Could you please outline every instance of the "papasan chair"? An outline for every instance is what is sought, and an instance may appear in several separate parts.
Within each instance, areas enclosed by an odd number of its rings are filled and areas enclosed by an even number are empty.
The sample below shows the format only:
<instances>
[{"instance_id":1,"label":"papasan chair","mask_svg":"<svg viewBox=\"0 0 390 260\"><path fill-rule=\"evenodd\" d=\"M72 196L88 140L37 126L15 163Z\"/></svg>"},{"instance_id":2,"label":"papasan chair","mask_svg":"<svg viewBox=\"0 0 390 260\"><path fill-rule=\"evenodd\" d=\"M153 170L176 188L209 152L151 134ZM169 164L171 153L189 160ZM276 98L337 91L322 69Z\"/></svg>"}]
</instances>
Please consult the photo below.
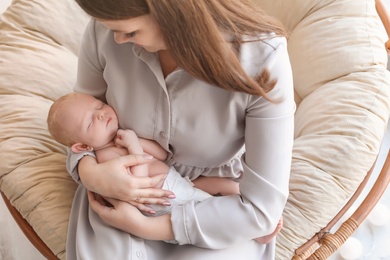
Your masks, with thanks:
<instances>
[{"instance_id":1,"label":"papasan chair","mask_svg":"<svg viewBox=\"0 0 390 260\"><path fill-rule=\"evenodd\" d=\"M372 190L354 214L334 234L329 231L346 211L359 194L370 176L370 171L377 158L390 114L390 74L387 70L387 56L385 44L388 38L383 24L388 24L385 9L375 8L382 6L380 1L368 0L253 0L267 12L280 20L289 30L288 48L293 70L296 103L295 134L291 172L290 195L284 213L284 227L277 237L276 259L327 259L356 230L378 200L389 182L389 158L385 164ZM48 259L65 259L65 248L68 220L72 199L77 186L65 169L66 148L52 139L47 130L46 118L49 107L58 97L72 91L75 82L78 50L85 25L89 19L73 0L14 0L0 19L0 138L0 188L2 196L16 221L35 247Z\"/></svg>"}]
</instances>

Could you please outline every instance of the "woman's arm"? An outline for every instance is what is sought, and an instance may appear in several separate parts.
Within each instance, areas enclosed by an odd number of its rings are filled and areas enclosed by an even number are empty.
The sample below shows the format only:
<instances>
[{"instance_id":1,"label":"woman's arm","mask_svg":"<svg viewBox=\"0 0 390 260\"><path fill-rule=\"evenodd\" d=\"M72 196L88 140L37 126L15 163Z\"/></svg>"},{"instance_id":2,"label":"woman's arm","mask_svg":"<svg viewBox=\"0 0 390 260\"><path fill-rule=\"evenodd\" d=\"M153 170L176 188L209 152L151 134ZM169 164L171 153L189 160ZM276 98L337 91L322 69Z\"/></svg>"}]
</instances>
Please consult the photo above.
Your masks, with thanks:
<instances>
[{"instance_id":1,"label":"woman's arm","mask_svg":"<svg viewBox=\"0 0 390 260\"><path fill-rule=\"evenodd\" d=\"M242 157L243 173L239 184L240 195L213 197L198 203L189 202L183 205L173 205L171 213L172 226L176 241L180 244L190 244L201 247L215 249L228 247L235 243L239 243L267 235L272 233L277 225L287 201L289 178L292 156L295 108L291 67L288 56L286 39L280 37L271 39L265 43L253 42L244 47L248 52L250 48L257 48L252 53L261 53L261 57L252 56L247 59L247 64L253 62L253 69L260 71L266 68L270 71L270 78L278 80L273 90L268 93L269 98L278 102L270 103L263 98L248 96L248 104L246 108L245 127L245 153Z\"/></svg>"}]
</instances>

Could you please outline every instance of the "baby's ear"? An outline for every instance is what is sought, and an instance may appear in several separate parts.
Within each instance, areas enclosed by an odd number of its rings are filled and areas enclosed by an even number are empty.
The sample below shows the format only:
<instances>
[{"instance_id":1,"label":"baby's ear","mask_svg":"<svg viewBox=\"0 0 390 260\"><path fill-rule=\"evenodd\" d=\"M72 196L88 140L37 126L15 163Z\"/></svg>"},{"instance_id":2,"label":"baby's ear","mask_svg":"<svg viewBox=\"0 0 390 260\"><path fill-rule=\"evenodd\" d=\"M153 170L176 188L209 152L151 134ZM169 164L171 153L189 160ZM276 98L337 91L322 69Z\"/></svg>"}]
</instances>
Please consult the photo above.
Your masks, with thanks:
<instances>
[{"instance_id":1,"label":"baby's ear","mask_svg":"<svg viewBox=\"0 0 390 260\"><path fill-rule=\"evenodd\" d=\"M80 143L76 143L71 146L71 150L75 153L80 153L84 151L93 151L93 147L91 147L85 144Z\"/></svg>"}]
</instances>

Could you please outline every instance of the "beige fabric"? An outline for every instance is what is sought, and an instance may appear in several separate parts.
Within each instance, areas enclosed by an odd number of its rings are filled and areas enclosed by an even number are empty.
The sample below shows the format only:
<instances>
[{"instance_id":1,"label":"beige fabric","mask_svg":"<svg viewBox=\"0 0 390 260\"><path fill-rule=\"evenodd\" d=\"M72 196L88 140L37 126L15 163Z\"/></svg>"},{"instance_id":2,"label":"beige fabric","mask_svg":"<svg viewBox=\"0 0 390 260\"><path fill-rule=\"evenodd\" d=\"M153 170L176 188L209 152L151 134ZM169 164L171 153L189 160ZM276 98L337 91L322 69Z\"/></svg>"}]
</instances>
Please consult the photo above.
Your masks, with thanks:
<instances>
[{"instance_id":1,"label":"beige fabric","mask_svg":"<svg viewBox=\"0 0 390 260\"><path fill-rule=\"evenodd\" d=\"M299 105L296 114L295 138L290 186L290 197L284 214L285 226L278 238L277 259L290 259L293 250L301 245L321 228L325 226L357 187L371 166L379 148L389 114L390 84L388 72L385 71L387 60L384 48L385 32L375 10L375 1L356 1L352 0L342 1L329 0L325 1L303 1L299 0L287 1L266 1L256 0L259 5L285 23L291 31L289 42L289 51L293 70L296 101Z\"/></svg>"},{"instance_id":2,"label":"beige fabric","mask_svg":"<svg viewBox=\"0 0 390 260\"><path fill-rule=\"evenodd\" d=\"M296 100L299 105L296 114L296 128L289 201L284 214L285 226L278 238L277 253L278 259L289 259L294 250L328 222L356 188L372 164L378 151L389 115L390 85L389 73L385 70L387 59L384 47L385 34L374 8L374 0L321 0L310 1L254 0L271 14L279 18L291 31L289 47L294 75ZM46 113L52 101L61 95L70 91L75 80L78 45L87 19L73 0L15 0L0 20L0 144L0 188L55 253L63 260L68 216L71 202L76 185L65 170L65 149L51 139L46 129Z\"/></svg>"},{"instance_id":3,"label":"beige fabric","mask_svg":"<svg viewBox=\"0 0 390 260\"><path fill-rule=\"evenodd\" d=\"M46 119L49 107L54 99L72 90L75 81L78 46L87 18L73 0L25 0L21 1L15 0L1 18L0 27L0 158L0 188L32 226L37 233L55 254L64 260L64 252L69 212L76 185L65 170L66 149L52 140L47 130Z\"/></svg>"}]
</instances>

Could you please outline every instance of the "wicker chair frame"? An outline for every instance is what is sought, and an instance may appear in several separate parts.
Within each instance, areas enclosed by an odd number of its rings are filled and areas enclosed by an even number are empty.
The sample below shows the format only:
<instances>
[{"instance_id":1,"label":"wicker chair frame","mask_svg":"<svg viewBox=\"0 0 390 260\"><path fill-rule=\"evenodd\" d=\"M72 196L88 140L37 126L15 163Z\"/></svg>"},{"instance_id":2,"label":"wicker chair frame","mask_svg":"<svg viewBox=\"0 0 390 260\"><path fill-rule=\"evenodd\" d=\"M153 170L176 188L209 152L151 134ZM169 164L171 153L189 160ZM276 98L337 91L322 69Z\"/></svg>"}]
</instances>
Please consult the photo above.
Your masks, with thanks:
<instances>
[{"instance_id":1,"label":"wicker chair frame","mask_svg":"<svg viewBox=\"0 0 390 260\"><path fill-rule=\"evenodd\" d=\"M310 260L321 259L326 259L339 249L344 243L357 229L367 217L382 196L390 182L390 151L388 151L387 157L374 184L369 192L353 214L345 221L341 225L333 234L331 230L340 220L360 196L367 183L372 176L375 163L353 195L335 217L329 222L327 226L322 229L317 233L308 241L299 248L295 250L295 254L292 259L297 260L309 259ZM10 213L20 228L33 245L43 256L49 260L58 260L58 258L49 248L36 233L30 225L10 202L8 198L0 191L2 197ZM390 17L385 5L382 0L376 0L376 8L388 35L390 39ZM390 53L390 40L385 43L386 50Z\"/></svg>"},{"instance_id":2,"label":"wicker chair frame","mask_svg":"<svg viewBox=\"0 0 390 260\"><path fill-rule=\"evenodd\" d=\"M344 206L333 219L329 222L327 226L323 228L304 244L295 250L295 254L292 259L295 260L301 260L305 259L312 260L318 259L319 260L326 259L339 249L352 234L353 234L366 218L375 206L387 188L390 182L390 151L388 151L387 157L374 184L367 195L354 212L347 220L343 222L339 228L331 234L331 229L335 226L357 200L371 177L376 163L376 161L353 195L350 198ZM385 28L387 35L390 38L390 16L387 8L383 0L375 0L377 12ZM388 53L390 53L390 39L385 44L385 47Z\"/></svg>"}]
</instances>

